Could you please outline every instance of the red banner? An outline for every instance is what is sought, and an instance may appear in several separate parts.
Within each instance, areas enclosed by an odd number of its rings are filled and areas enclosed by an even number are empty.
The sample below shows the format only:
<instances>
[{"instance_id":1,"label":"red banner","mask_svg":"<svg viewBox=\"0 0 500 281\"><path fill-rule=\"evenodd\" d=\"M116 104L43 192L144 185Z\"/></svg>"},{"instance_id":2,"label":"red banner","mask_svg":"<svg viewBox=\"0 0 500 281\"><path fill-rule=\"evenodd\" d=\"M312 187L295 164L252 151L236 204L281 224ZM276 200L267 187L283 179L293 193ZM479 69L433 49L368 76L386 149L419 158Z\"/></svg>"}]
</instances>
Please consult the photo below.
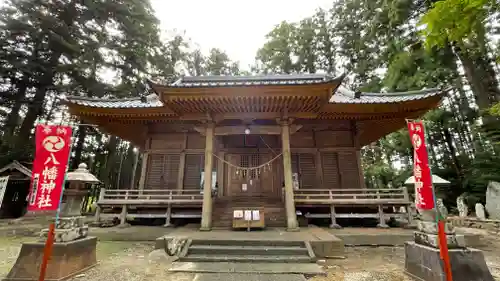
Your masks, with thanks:
<instances>
[{"instance_id":1,"label":"red banner","mask_svg":"<svg viewBox=\"0 0 500 281\"><path fill-rule=\"evenodd\" d=\"M414 177L415 187L416 207L420 209L427 210L434 208L434 200L431 171L429 165L427 147L426 149L424 126L423 121L415 121L411 122L408 122L408 128L411 141L414 148Z\"/></svg>"},{"instance_id":2,"label":"red banner","mask_svg":"<svg viewBox=\"0 0 500 281\"><path fill-rule=\"evenodd\" d=\"M35 133L36 148L35 157L32 170L31 187L28 203L28 211L52 211L57 210L59 204L68 162L71 145L72 128L68 126L44 125L37 125Z\"/></svg>"}]
</instances>

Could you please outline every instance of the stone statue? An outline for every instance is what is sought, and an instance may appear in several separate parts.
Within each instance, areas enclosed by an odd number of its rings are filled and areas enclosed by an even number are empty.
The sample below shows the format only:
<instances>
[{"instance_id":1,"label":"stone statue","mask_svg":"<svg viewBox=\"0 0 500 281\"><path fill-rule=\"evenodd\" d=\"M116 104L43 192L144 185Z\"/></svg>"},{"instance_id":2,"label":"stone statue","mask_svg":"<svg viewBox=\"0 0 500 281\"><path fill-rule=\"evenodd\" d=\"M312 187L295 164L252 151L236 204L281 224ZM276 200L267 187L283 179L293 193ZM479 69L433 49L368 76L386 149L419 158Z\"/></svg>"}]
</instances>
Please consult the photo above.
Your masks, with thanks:
<instances>
[{"instance_id":1,"label":"stone statue","mask_svg":"<svg viewBox=\"0 0 500 281\"><path fill-rule=\"evenodd\" d=\"M446 219L448 215L448 211L441 198L438 198L436 203L436 207L439 213L442 218Z\"/></svg>"},{"instance_id":2,"label":"stone statue","mask_svg":"<svg viewBox=\"0 0 500 281\"><path fill-rule=\"evenodd\" d=\"M459 217L463 218L467 217L468 213L468 207L465 201L465 199L463 195L461 195L457 198L456 203L457 201L457 208L459 213Z\"/></svg>"},{"instance_id":3,"label":"stone statue","mask_svg":"<svg viewBox=\"0 0 500 281\"><path fill-rule=\"evenodd\" d=\"M481 220L487 219L486 218L484 206L480 203L476 203L475 208L476 217Z\"/></svg>"},{"instance_id":4,"label":"stone statue","mask_svg":"<svg viewBox=\"0 0 500 281\"><path fill-rule=\"evenodd\" d=\"M486 201L485 208L489 215L490 220L491 219L496 219L496 220L500 219L500 183L492 181L489 183L487 187L486 196Z\"/></svg>"}]
</instances>

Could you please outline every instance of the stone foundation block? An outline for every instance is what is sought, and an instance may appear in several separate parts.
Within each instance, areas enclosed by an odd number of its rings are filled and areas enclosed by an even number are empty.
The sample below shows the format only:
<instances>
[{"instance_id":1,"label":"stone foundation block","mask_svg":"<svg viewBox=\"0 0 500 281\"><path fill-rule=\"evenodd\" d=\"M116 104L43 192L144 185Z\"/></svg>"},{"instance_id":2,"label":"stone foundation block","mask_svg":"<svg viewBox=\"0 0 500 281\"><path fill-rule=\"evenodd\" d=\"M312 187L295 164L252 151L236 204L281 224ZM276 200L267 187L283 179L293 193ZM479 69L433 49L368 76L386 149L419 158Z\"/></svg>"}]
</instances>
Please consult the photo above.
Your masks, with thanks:
<instances>
[{"instance_id":1,"label":"stone foundation block","mask_svg":"<svg viewBox=\"0 0 500 281\"><path fill-rule=\"evenodd\" d=\"M80 239L87 237L89 229L87 225L82 227L76 227L68 229L55 229L55 232L54 241L58 243L59 242L68 242ZM43 229L40 234L40 241L42 242L46 240L48 235L49 229Z\"/></svg>"},{"instance_id":2,"label":"stone foundation block","mask_svg":"<svg viewBox=\"0 0 500 281\"><path fill-rule=\"evenodd\" d=\"M342 257L345 255L344 252L344 245L342 240L338 239L339 240L315 240L309 241L312 250L317 258L327 258Z\"/></svg>"},{"instance_id":3,"label":"stone foundation block","mask_svg":"<svg viewBox=\"0 0 500 281\"><path fill-rule=\"evenodd\" d=\"M46 273L45 281L57 281L64 280L81 273L97 264L96 253L97 237L88 237L81 239L64 243L56 243L53 245L52 254L49 260ZM35 281L39 279L40 265L42 261L45 243L39 242L33 243L23 243L17 259L14 265L3 281Z\"/></svg>"},{"instance_id":4,"label":"stone foundation block","mask_svg":"<svg viewBox=\"0 0 500 281\"><path fill-rule=\"evenodd\" d=\"M432 234L437 234L438 232L438 224L434 221L425 221L417 220L416 223L417 229L421 232ZM445 233L448 234L454 234L455 232L453 225L449 223L445 223Z\"/></svg>"},{"instance_id":5,"label":"stone foundation block","mask_svg":"<svg viewBox=\"0 0 500 281\"><path fill-rule=\"evenodd\" d=\"M414 232L414 241L418 244L419 244L435 248L439 248L439 236L436 234L431 234L419 232ZM466 244L464 235L446 235L448 247L449 249L454 248L465 248Z\"/></svg>"},{"instance_id":6,"label":"stone foundation block","mask_svg":"<svg viewBox=\"0 0 500 281\"><path fill-rule=\"evenodd\" d=\"M439 249L417 244L414 242L405 242L405 272L413 278L420 281L446 281L446 276L444 272L443 262L440 257ZM453 281L495 281L487 266L482 251L471 248L465 249L449 249L450 262L452 269Z\"/></svg>"}]
</instances>

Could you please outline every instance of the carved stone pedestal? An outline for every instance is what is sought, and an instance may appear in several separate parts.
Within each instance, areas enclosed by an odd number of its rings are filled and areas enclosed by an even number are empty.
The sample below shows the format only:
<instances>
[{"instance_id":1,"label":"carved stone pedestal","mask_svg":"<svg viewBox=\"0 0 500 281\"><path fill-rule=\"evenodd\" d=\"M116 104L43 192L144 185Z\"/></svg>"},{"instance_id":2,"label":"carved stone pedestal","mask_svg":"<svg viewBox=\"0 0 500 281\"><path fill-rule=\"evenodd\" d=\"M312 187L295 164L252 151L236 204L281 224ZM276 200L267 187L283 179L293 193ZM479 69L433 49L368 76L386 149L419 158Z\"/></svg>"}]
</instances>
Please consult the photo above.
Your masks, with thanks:
<instances>
[{"instance_id":1,"label":"carved stone pedestal","mask_svg":"<svg viewBox=\"0 0 500 281\"><path fill-rule=\"evenodd\" d=\"M45 281L53 281L64 280L80 273L97 264L96 253L97 237L87 237L88 231L88 226L84 224L84 217L68 217L66 218L60 218L56 226L53 248L48 264L46 274ZM18 257L15 264L7 276L3 281L35 281L39 279L40 267L43 258L46 238L49 230L46 229L41 231L41 238L39 242L29 243L23 243Z\"/></svg>"},{"instance_id":2,"label":"carved stone pedestal","mask_svg":"<svg viewBox=\"0 0 500 281\"><path fill-rule=\"evenodd\" d=\"M76 217L70 217L60 218L55 228L55 233L54 240L56 243L61 242L67 242L83 238L87 236L88 232L88 226L84 224L85 217L81 216ZM40 241L42 242L46 241L48 235L49 229L43 229L40 234Z\"/></svg>"},{"instance_id":3,"label":"carved stone pedestal","mask_svg":"<svg viewBox=\"0 0 500 281\"><path fill-rule=\"evenodd\" d=\"M52 254L49 260L47 268L45 281L54 281L65 280L82 272L96 265L97 264L96 255L96 251L97 237L87 237L79 240L61 243L56 243L53 245ZM23 243L21 250L15 264L4 280L5 281L34 281L38 280L40 271L40 265L42 261L45 244L44 242L36 242L34 243Z\"/></svg>"},{"instance_id":4,"label":"carved stone pedestal","mask_svg":"<svg viewBox=\"0 0 500 281\"><path fill-rule=\"evenodd\" d=\"M446 276L444 270L443 263L440 257L440 250L435 248L418 244L414 242L405 242L405 270L407 274L416 280L423 281L446 281ZM450 262L452 270L453 281L495 281L489 270L486 264L482 251L470 248L463 249L449 249Z\"/></svg>"},{"instance_id":5,"label":"carved stone pedestal","mask_svg":"<svg viewBox=\"0 0 500 281\"><path fill-rule=\"evenodd\" d=\"M444 269L444 264L440 256L438 232L438 227L436 222L430 221L417 221L418 230L414 234L414 242L405 242L405 272L416 280L423 281L446 281L446 275ZM445 224L445 231L449 253L452 276L454 281L494 281L494 280L486 264L482 251L466 247L464 235L456 235L453 228L450 224Z\"/></svg>"}]
</instances>

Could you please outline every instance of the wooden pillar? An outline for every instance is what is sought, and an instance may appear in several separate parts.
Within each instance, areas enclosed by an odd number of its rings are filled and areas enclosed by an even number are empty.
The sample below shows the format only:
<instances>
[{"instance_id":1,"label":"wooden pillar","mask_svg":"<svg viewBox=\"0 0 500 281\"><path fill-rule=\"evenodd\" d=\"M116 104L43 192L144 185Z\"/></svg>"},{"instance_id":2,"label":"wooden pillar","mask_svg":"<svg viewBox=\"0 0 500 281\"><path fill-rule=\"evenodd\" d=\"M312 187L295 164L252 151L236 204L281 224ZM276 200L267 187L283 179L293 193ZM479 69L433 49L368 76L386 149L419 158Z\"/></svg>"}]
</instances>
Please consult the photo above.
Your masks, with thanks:
<instances>
[{"instance_id":1,"label":"wooden pillar","mask_svg":"<svg viewBox=\"0 0 500 281\"><path fill-rule=\"evenodd\" d=\"M377 227L382 228L387 228L390 227L386 224L385 219L384 213L383 211L383 207L382 205L378 205L379 225L378 223Z\"/></svg>"},{"instance_id":2,"label":"wooden pillar","mask_svg":"<svg viewBox=\"0 0 500 281\"><path fill-rule=\"evenodd\" d=\"M178 194L181 194L182 192L183 187L184 183L185 163L186 159L186 154L185 150L187 147L187 137L188 139L187 133L184 133L184 138L182 148L183 149L180 154L179 163L179 168L177 178L177 186Z\"/></svg>"},{"instance_id":3,"label":"wooden pillar","mask_svg":"<svg viewBox=\"0 0 500 281\"><path fill-rule=\"evenodd\" d=\"M283 159L284 177L285 186L284 190L286 211L287 217L287 231L295 231L299 230L297 220L294 199L293 181L292 174L291 156L290 145L290 120L282 120L281 125L282 149L283 154L282 155Z\"/></svg>"},{"instance_id":4,"label":"wooden pillar","mask_svg":"<svg viewBox=\"0 0 500 281\"><path fill-rule=\"evenodd\" d=\"M212 221L212 178L213 158L214 132L214 123L210 121L207 125L205 133L206 133L205 152L204 180L203 193L202 217L201 222L201 226L200 230L204 230L207 231L211 229Z\"/></svg>"},{"instance_id":5,"label":"wooden pillar","mask_svg":"<svg viewBox=\"0 0 500 281\"><path fill-rule=\"evenodd\" d=\"M146 179L147 173L148 164L149 152L144 152L142 157L141 168L141 172L140 176L138 189L141 190L143 190L145 186Z\"/></svg>"},{"instance_id":6,"label":"wooden pillar","mask_svg":"<svg viewBox=\"0 0 500 281\"><path fill-rule=\"evenodd\" d=\"M341 226L337 224L336 219L336 213L334 204L331 204L330 207L330 211L331 223L330 228L335 229L339 229L343 228Z\"/></svg>"},{"instance_id":7,"label":"wooden pillar","mask_svg":"<svg viewBox=\"0 0 500 281\"><path fill-rule=\"evenodd\" d=\"M356 121L351 121L351 128L353 140L353 144L356 150L356 158L358 169L360 183L359 181L359 188L366 188L362 164L361 146L359 140L359 133Z\"/></svg>"},{"instance_id":8,"label":"wooden pillar","mask_svg":"<svg viewBox=\"0 0 500 281\"><path fill-rule=\"evenodd\" d=\"M219 158L217 164L217 178L218 186L217 195L218 197L222 197L224 194L224 169L225 163L220 159L225 159L225 152L219 152L218 155Z\"/></svg>"},{"instance_id":9,"label":"wooden pillar","mask_svg":"<svg viewBox=\"0 0 500 281\"><path fill-rule=\"evenodd\" d=\"M315 154L316 175L316 186L313 188L320 188L320 189L324 188L323 176L323 172L322 155L320 151L318 149Z\"/></svg>"},{"instance_id":10,"label":"wooden pillar","mask_svg":"<svg viewBox=\"0 0 500 281\"><path fill-rule=\"evenodd\" d=\"M120 216L120 223L119 227L123 227L127 226L126 220L127 216L127 205L125 204L123 204ZM126 191L124 201L127 201L128 197L128 191Z\"/></svg>"},{"instance_id":11,"label":"wooden pillar","mask_svg":"<svg viewBox=\"0 0 500 281\"><path fill-rule=\"evenodd\" d=\"M101 201L105 198L104 197L106 190L105 188L101 188L100 191L99 196L96 203L95 221L96 222L100 222L101 208L99 205L99 201Z\"/></svg>"},{"instance_id":12,"label":"wooden pillar","mask_svg":"<svg viewBox=\"0 0 500 281\"><path fill-rule=\"evenodd\" d=\"M129 186L129 189L136 189L136 185L135 182L137 169L139 158L139 156L140 152L138 150L134 152L135 156L134 155L134 160L133 164L132 173Z\"/></svg>"},{"instance_id":13,"label":"wooden pillar","mask_svg":"<svg viewBox=\"0 0 500 281\"><path fill-rule=\"evenodd\" d=\"M185 166L186 158L186 154L184 151L180 153L180 157L178 174L177 181L177 189L179 194L181 194L183 189L184 183Z\"/></svg>"},{"instance_id":14,"label":"wooden pillar","mask_svg":"<svg viewBox=\"0 0 500 281\"><path fill-rule=\"evenodd\" d=\"M171 225L171 218L172 208L171 204L168 204L165 216L166 216L166 220L164 226L165 227L170 227Z\"/></svg>"},{"instance_id":15,"label":"wooden pillar","mask_svg":"<svg viewBox=\"0 0 500 281\"><path fill-rule=\"evenodd\" d=\"M356 154L359 176L360 183L359 184L359 188L366 188L363 169L362 165L361 152L360 148L357 148L356 153Z\"/></svg>"},{"instance_id":16,"label":"wooden pillar","mask_svg":"<svg viewBox=\"0 0 500 281\"><path fill-rule=\"evenodd\" d=\"M120 225L118 226L126 226L127 207L127 205L122 205L122 208L120 216Z\"/></svg>"}]
</instances>

